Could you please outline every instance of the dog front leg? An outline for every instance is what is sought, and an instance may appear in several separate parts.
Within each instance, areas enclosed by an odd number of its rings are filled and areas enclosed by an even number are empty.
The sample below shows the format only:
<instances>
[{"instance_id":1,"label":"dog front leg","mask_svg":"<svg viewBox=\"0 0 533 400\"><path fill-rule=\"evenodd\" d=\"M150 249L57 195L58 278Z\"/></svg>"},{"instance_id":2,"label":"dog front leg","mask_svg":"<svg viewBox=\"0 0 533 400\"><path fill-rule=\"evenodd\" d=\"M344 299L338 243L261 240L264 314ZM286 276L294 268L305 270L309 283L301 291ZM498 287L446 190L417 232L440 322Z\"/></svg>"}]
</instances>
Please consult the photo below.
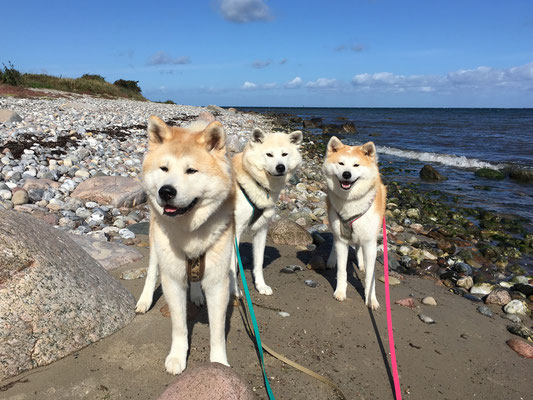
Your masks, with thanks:
<instances>
[{"instance_id":1,"label":"dog front leg","mask_svg":"<svg viewBox=\"0 0 533 400\"><path fill-rule=\"evenodd\" d=\"M149 265L147 270L147 274L142 293L136 305L136 312L144 314L149 310L152 304L153 299L153 295L155 288L157 280L158 270L158 263L157 254L153 240L151 235L150 237L150 244Z\"/></svg>"},{"instance_id":2,"label":"dog front leg","mask_svg":"<svg viewBox=\"0 0 533 400\"><path fill-rule=\"evenodd\" d=\"M226 315L229 297L229 278L228 276L214 285L205 285L204 289L207 303L210 333L210 361L220 363L229 366L226 353L225 330Z\"/></svg>"},{"instance_id":3,"label":"dog front leg","mask_svg":"<svg viewBox=\"0 0 533 400\"><path fill-rule=\"evenodd\" d=\"M170 352L166 358L165 365L167 372L175 375L180 373L186 368L186 359L188 348L187 326L186 315L187 293L187 288L183 283L175 281L172 276L168 276L161 270L161 281L165 298L169 307L172 326L172 342Z\"/></svg>"},{"instance_id":4,"label":"dog front leg","mask_svg":"<svg viewBox=\"0 0 533 400\"><path fill-rule=\"evenodd\" d=\"M365 278L365 304L371 309L375 310L380 307L376 297L375 288L375 263L377 250L377 246L375 241L371 241L362 244L364 263L366 267Z\"/></svg>"},{"instance_id":5,"label":"dog front leg","mask_svg":"<svg viewBox=\"0 0 533 400\"><path fill-rule=\"evenodd\" d=\"M336 289L334 293L334 298L339 301L343 301L346 299L347 281L347 261L349 248L347 243L342 240L335 238L334 246L337 257L337 282Z\"/></svg>"},{"instance_id":6,"label":"dog front leg","mask_svg":"<svg viewBox=\"0 0 533 400\"><path fill-rule=\"evenodd\" d=\"M272 289L265 282L263 274L263 269L264 253L266 242L266 238L268 230L268 224L266 224L258 230L255 234L253 240L253 256L254 264L253 271L255 282L255 286L259 293L265 295L272 295L273 293Z\"/></svg>"}]
</instances>

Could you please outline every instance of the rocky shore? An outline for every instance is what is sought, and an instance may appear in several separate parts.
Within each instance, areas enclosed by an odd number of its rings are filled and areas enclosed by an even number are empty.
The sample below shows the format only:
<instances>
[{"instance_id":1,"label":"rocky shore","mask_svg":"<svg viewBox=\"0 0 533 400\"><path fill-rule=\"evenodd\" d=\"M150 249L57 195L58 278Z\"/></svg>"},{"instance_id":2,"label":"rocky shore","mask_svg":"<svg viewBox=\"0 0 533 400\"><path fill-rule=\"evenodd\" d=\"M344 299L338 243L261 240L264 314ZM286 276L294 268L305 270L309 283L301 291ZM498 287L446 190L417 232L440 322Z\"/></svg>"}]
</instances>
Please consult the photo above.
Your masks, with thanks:
<instances>
[{"instance_id":1,"label":"rocky shore","mask_svg":"<svg viewBox=\"0 0 533 400\"><path fill-rule=\"evenodd\" d=\"M262 115L212 106L205 108L123 100L100 99L83 95L69 95L65 97L30 99L0 98L0 208L30 214L63 231L103 242L115 242L128 245L141 244L134 227L149 220L149 213L139 181L143 156L146 150L146 121L153 113L171 124L183 124L195 119L202 113L209 113L222 122L228 135L228 146L231 152L240 152L254 126L275 130L304 129L312 123L287 115ZM394 283L401 284L407 274L433 279L466 301L479 303L478 311L491 318L495 312L511 321L509 332L532 342L533 279L525 268L533 252L533 236L527 229L531 222L512 215L501 215L485 210L462 207L459 199L448 198L438 191L423 193L414 185L399 185L394 177L402 173L392 165L380 165L388 189L387 220L389 236L390 262ZM325 259L331 245L331 236L328 232L325 185L321 173L322 160L329 135L306 135L302 148L304 164L280 197L278 219L291 220L308 231L313 243L302 248L309 253L307 268L319 271L325 268ZM354 123L344 122L340 127L347 133L357 132ZM382 263L382 254L377 261Z\"/></svg>"}]
</instances>

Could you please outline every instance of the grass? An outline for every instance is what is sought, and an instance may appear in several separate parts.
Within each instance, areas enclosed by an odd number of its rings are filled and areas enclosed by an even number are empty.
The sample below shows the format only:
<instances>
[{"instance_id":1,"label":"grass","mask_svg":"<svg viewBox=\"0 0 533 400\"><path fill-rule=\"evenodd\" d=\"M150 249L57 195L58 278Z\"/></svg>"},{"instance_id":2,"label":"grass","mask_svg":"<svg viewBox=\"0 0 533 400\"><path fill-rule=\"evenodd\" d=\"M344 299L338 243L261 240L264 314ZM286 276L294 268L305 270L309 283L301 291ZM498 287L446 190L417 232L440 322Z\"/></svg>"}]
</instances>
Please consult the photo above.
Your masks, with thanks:
<instances>
[{"instance_id":1,"label":"grass","mask_svg":"<svg viewBox=\"0 0 533 400\"><path fill-rule=\"evenodd\" d=\"M128 98L145 101L147 100L142 96L140 88L137 81L124 80L120 79L113 84L106 81L103 76L92 74L85 74L78 78L70 78L58 77L45 74L39 74L21 73L14 68L13 64L9 62L9 67L4 64L4 68L0 70L0 83L4 83L10 85L31 88L52 89L62 91L103 96Z\"/></svg>"}]
</instances>

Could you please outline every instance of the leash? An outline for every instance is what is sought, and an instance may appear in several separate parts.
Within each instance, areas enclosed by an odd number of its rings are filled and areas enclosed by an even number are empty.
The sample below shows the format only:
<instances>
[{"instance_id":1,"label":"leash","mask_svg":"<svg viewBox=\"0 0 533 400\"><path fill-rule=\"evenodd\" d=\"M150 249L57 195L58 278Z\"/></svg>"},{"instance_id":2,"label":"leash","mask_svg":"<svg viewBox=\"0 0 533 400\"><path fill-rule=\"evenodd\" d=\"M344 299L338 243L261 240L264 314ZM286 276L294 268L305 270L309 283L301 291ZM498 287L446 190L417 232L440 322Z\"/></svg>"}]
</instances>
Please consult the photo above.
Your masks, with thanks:
<instances>
[{"instance_id":1,"label":"leash","mask_svg":"<svg viewBox=\"0 0 533 400\"><path fill-rule=\"evenodd\" d=\"M402 400L396 357L393 334L389 287L388 255L386 226L385 215L383 218L383 234L384 256L384 267L385 289L386 304L387 324L391 362L393 374L395 400Z\"/></svg>"},{"instance_id":2,"label":"leash","mask_svg":"<svg viewBox=\"0 0 533 400\"><path fill-rule=\"evenodd\" d=\"M248 311L252 323L254 335L260 357L261 365L266 389L269 399L274 400L275 399L269 384L264 364L264 355L263 350L284 363L291 366L328 385L333 388L342 400L347 400L347 399L338 386L330 380L307 368L289 359L283 355L278 353L268 346L261 342L259 331L250 295L245 277L237 241L235 238L235 246L239 268L248 308L244 307L246 312ZM248 327L249 331L252 331L249 326Z\"/></svg>"}]
</instances>

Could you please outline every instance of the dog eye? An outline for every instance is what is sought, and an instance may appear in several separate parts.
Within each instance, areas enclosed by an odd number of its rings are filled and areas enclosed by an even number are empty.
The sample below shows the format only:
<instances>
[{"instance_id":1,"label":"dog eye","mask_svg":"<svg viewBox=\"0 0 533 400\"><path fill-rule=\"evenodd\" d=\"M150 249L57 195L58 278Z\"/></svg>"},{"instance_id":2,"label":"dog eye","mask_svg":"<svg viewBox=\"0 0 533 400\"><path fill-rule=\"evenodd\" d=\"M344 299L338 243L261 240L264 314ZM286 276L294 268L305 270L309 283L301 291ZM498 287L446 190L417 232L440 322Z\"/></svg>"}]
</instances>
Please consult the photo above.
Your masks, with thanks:
<instances>
[{"instance_id":1,"label":"dog eye","mask_svg":"<svg viewBox=\"0 0 533 400\"><path fill-rule=\"evenodd\" d=\"M344 166L344 163L342 162L337 163L342 166Z\"/></svg>"},{"instance_id":2,"label":"dog eye","mask_svg":"<svg viewBox=\"0 0 533 400\"><path fill-rule=\"evenodd\" d=\"M273 157L273 154L271 153L267 153L265 154L269 157Z\"/></svg>"},{"instance_id":3,"label":"dog eye","mask_svg":"<svg viewBox=\"0 0 533 400\"><path fill-rule=\"evenodd\" d=\"M286 157L288 154L289 153L282 153L282 157Z\"/></svg>"},{"instance_id":4,"label":"dog eye","mask_svg":"<svg viewBox=\"0 0 533 400\"><path fill-rule=\"evenodd\" d=\"M161 170L165 172L168 172L168 167L165 166L161 166L160 169Z\"/></svg>"},{"instance_id":5,"label":"dog eye","mask_svg":"<svg viewBox=\"0 0 533 400\"><path fill-rule=\"evenodd\" d=\"M356 163L357 164L352 165L355 167L358 167L360 165Z\"/></svg>"},{"instance_id":6,"label":"dog eye","mask_svg":"<svg viewBox=\"0 0 533 400\"><path fill-rule=\"evenodd\" d=\"M192 168L188 168L186 171L186 174L194 174L198 172L198 170Z\"/></svg>"}]
</instances>

